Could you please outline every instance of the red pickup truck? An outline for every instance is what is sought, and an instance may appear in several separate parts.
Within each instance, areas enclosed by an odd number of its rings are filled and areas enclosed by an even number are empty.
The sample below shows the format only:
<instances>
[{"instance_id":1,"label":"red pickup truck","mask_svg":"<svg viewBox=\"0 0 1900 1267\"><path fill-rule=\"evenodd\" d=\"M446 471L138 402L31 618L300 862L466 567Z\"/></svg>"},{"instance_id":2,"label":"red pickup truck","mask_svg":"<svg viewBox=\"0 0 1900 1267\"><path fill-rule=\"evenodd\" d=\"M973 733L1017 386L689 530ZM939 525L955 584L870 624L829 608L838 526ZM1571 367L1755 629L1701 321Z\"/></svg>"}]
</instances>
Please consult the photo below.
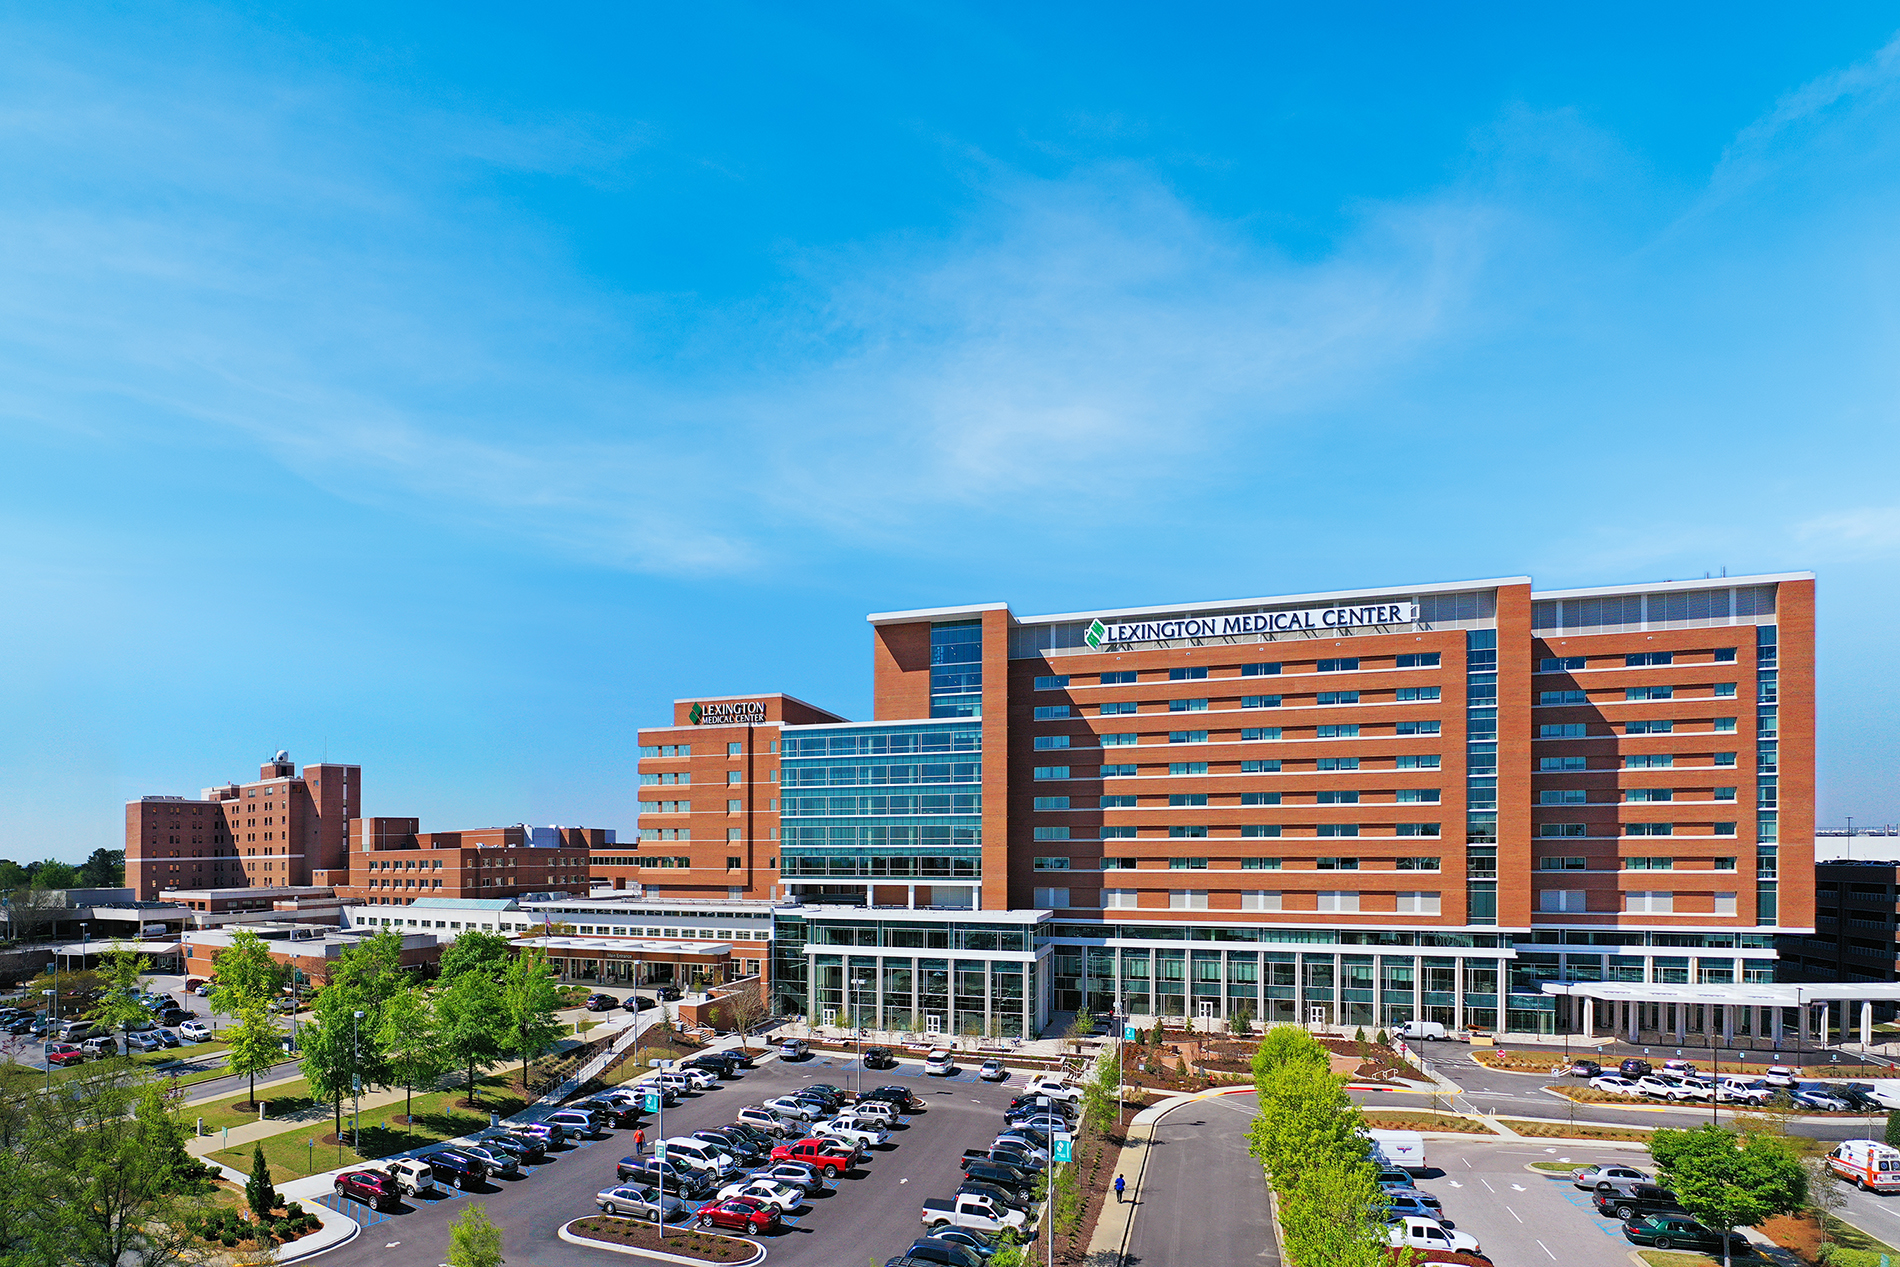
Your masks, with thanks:
<instances>
[{"instance_id":1,"label":"red pickup truck","mask_svg":"<svg viewBox=\"0 0 1900 1267\"><path fill-rule=\"evenodd\" d=\"M806 1163L830 1179L851 1168L855 1156L830 1141L816 1138L806 1138L774 1148L771 1153L771 1161L793 1161Z\"/></svg>"}]
</instances>

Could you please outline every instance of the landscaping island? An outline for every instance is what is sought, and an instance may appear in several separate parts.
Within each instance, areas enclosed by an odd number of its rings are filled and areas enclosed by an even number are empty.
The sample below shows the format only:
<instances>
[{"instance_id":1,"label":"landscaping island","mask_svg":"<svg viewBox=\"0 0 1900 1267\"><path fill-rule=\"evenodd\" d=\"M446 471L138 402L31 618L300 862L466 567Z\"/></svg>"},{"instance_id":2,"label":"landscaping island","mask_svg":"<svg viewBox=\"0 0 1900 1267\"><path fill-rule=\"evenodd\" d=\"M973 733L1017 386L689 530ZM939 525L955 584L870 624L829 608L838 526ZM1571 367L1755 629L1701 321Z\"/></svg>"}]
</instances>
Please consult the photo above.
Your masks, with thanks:
<instances>
[{"instance_id":1,"label":"landscaping island","mask_svg":"<svg viewBox=\"0 0 1900 1267\"><path fill-rule=\"evenodd\" d=\"M706 1262L735 1265L753 1263L764 1256L764 1250L754 1242L740 1238L683 1228L668 1228L663 1235L656 1224L623 1217L599 1215L576 1220L566 1225L566 1231L579 1240L596 1242L604 1246L630 1249Z\"/></svg>"}]
</instances>

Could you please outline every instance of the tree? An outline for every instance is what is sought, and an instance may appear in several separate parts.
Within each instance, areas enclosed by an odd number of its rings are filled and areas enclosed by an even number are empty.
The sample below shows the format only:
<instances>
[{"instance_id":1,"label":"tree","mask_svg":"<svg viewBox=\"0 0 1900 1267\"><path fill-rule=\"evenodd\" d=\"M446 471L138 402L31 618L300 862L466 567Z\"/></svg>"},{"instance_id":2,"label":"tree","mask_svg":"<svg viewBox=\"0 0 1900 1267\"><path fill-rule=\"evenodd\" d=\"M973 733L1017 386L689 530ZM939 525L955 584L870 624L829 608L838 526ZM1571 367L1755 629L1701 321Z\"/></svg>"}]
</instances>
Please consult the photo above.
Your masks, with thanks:
<instances>
[{"instance_id":1,"label":"tree","mask_svg":"<svg viewBox=\"0 0 1900 1267\"><path fill-rule=\"evenodd\" d=\"M447 1256L448 1267L501 1267L505 1263L501 1229L489 1220L484 1205L472 1205L450 1225L450 1241Z\"/></svg>"},{"instance_id":2,"label":"tree","mask_svg":"<svg viewBox=\"0 0 1900 1267\"><path fill-rule=\"evenodd\" d=\"M431 1084L449 1067L435 1010L430 998L421 987L411 984L396 994L384 1005L378 1038L386 1054L391 1076L405 1087L405 1120L412 1116L413 1089L417 1083Z\"/></svg>"},{"instance_id":3,"label":"tree","mask_svg":"<svg viewBox=\"0 0 1900 1267\"><path fill-rule=\"evenodd\" d=\"M260 1142L254 1148L253 1167L245 1188L247 1204L260 1224L268 1223L278 1202L268 1165Z\"/></svg>"},{"instance_id":4,"label":"tree","mask_svg":"<svg viewBox=\"0 0 1900 1267\"><path fill-rule=\"evenodd\" d=\"M16 889L28 887L30 883L30 876L27 870L11 859L0 859L0 888L10 892Z\"/></svg>"},{"instance_id":5,"label":"tree","mask_svg":"<svg viewBox=\"0 0 1900 1267\"><path fill-rule=\"evenodd\" d=\"M1073 1051L1080 1051L1082 1040L1093 1036L1095 1028L1095 1018L1086 1010L1077 1012L1065 1035Z\"/></svg>"},{"instance_id":6,"label":"tree","mask_svg":"<svg viewBox=\"0 0 1900 1267\"><path fill-rule=\"evenodd\" d=\"M1251 1038L1253 1031L1251 1010L1243 1006L1233 1011L1228 1018L1227 1026L1230 1035L1239 1038Z\"/></svg>"},{"instance_id":7,"label":"tree","mask_svg":"<svg viewBox=\"0 0 1900 1267\"><path fill-rule=\"evenodd\" d=\"M1330 1069L1330 1057L1326 1049L1305 1030L1291 1025L1272 1026L1263 1038L1252 1060L1252 1069L1259 1094L1266 1095L1269 1077L1282 1067L1295 1064L1308 1066L1324 1072Z\"/></svg>"},{"instance_id":8,"label":"tree","mask_svg":"<svg viewBox=\"0 0 1900 1267\"><path fill-rule=\"evenodd\" d=\"M1119 1057L1111 1047L1096 1065L1093 1074L1082 1086L1085 1116L1099 1130L1106 1130L1110 1123L1118 1119L1120 1111L1120 1088L1122 1083Z\"/></svg>"},{"instance_id":9,"label":"tree","mask_svg":"<svg viewBox=\"0 0 1900 1267\"><path fill-rule=\"evenodd\" d=\"M436 995L435 1006L437 1024L445 1062L451 1067L465 1069L467 1074L467 1099L475 1100L475 1070L506 1054L509 1031L508 1015L494 986L478 973L466 973L456 978Z\"/></svg>"},{"instance_id":10,"label":"tree","mask_svg":"<svg viewBox=\"0 0 1900 1267\"><path fill-rule=\"evenodd\" d=\"M460 933L442 951L438 967L438 977L446 982L466 972L475 970L493 982L501 977L510 959L510 939L499 934L472 929Z\"/></svg>"},{"instance_id":11,"label":"tree","mask_svg":"<svg viewBox=\"0 0 1900 1267\"><path fill-rule=\"evenodd\" d=\"M1724 1264L1730 1262L1725 1238L1736 1227L1753 1226L1775 1215L1793 1213L1806 1206L1807 1178L1795 1153L1784 1139L1763 1132L1741 1137L1737 1132L1706 1124L1694 1130L1658 1129L1652 1138L1651 1151L1661 1170L1661 1183L1675 1191L1682 1206L1725 1237Z\"/></svg>"},{"instance_id":12,"label":"tree","mask_svg":"<svg viewBox=\"0 0 1900 1267\"><path fill-rule=\"evenodd\" d=\"M95 850L78 869L78 880L83 887L96 888L115 888L124 886L124 850L110 850L102 847ZM0 878L0 886L4 886L4 880Z\"/></svg>"},{"instance_id":13,"label":"tree","mask_svg":"<svg viewBox=\"0 0 1900 1267\"><path fill-rule=\"evenodd\" d=\"M137 1088L124 1073L107 1072L66 1084L73 1094L54 1098L48 1106L48 1127L61 1133L60 1207L48 1230L59 1242L58 1262L79 1267L116 1267L128 1263L162 1267L191 1261L195 1239L186 1226L186 1216L203 1208L209 1188L199 1177L202 1169L184 1153L182 1130L155 1084Z\"/></svg>"},{"instance_id":14,"label":"tree","mask_svg":"<svg viewBox=\"0 0 1900 1267\"><path fill-rule=\"evenodd\" d=\"M251 1108L256 1106L255 1078L258 1073L266 1072L276 1064L282 1053L283 1037L276 1027L268 1008L260 1003L251 1003L237 1013L237 1024L223 1033L228 1044L227 1067L231 1073L248 1078Z\"/></svg>"},{"instance_id":15,"label":"tree","mask_svg":"<svg viewBox=\"0 0 1900 1267\"><path fill-rule=\"evenodd\" d=\"M719 1000L717 1012L726 1025L739 1033L744 1047L751 1033L769 1018L769 1010L756 984L745 984Z\"/></svg>"},{"instance_id":16,"label":"tree","mask_svg":"<svg viewBox=\"0 0 1900 1267\"><path fill-rule=\"evenodd\" d=\"M87 1013L87 1017L107 1028L119 1030L123 1041L130 1026L150 1020L150 1012L137 997L142 990L144 974L150 966L147 957L125 949L116 939L103 954L100 972L105 992Z\"/></svg>"},{"instance_id":17,"label":"tree","mask_svg":"<svg viewBox=\"0 0 1900 1267\"><path fill-rule=\"evenodd\" d=\"M269 944L251 930L241 928L234 934L232 944L214 956L213 987L210 997L212 1010L235 1018L252 1006L266 1007L279 995L288 971L271 956Z\"/></svg>"},{"instance_id":18,"label":"tree","mask_svg":"<svg viewBox=\"0 0 1900 1267\"><path fill-rule=\"evenodd\" d=\"M560 991L544 953L538 948L525 949L508 964L501 983L502 1002L509 1024L509 1051L522 1060L522 1084L526 1087L529 1061L547 1050L561 1037L563 1030L556 1017L560 1001Z\"/></svg>"},{"instance_id":19,"label":"tree","mask_svg":"<svg viewBox=\"0 0 1900 1267\"><path fill-rule=\"evenodd\" d=\"M29 871L34 887L47 890L62 890L80 887L78 869L67 863L49 859L29 866Z\"/></svg>"},{"instance_id":20,"label":"tree","mask_svg":"<svg viewBox=\"0 0 1900 1267\"><path fill-rule=\"evenodd\" d=\"M1900 1110L1892 1110L1887 1116L1884 1134L1884 1141L1891 1146L1900 1147Z\"/></svg>"},{"instance_id":21,"label":"tree","mask_svg":"<svg viewBox=\"0 0 1900 1267\"><path fill-rule=\"evenodd\" d=\"M387 1065L377 1037L384 1003L409 980L400 963L401 937L388 928L344 952L332 966L326 985L317 993L312 1006L313 1019L302 1031L303 1057L299 1067L310 1085L313 1098L331 1100L337 1135L341 1135L340 1116L341 1099L352 1092L359 1077L363 1085L389 1085Z\"/></svg>"}]
</instances>

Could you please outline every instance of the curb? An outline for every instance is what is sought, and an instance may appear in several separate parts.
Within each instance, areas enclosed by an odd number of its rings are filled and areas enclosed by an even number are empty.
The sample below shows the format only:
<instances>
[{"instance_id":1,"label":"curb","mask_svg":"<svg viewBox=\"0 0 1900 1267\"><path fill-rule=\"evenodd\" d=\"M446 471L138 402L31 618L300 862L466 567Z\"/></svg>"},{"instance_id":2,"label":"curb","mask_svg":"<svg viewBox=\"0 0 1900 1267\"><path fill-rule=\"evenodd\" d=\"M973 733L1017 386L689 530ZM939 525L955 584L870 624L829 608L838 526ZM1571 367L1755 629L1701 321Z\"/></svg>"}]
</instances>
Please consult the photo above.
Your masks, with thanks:
<instances>
[{"instance_id":1,"label":"curb","mask_svg":"<svg viewBox=\"0 0 1900 1267\"><path fill-rule=\"evenodd\" d=\"M645 1258L650 1260L685 1265L689 1267L707 1267L707 1260L624 1246L614 1245L573 1234L569 1229L579 1219L563 1224L556 1232L562 1241L583 1247ZM768 1256L764 1246L743 1237L726 1237L725 1239L753 1245L758 1252L750 1259L733 1262L729 1267L753 1267Z\"/></svg>"}]
</instances>

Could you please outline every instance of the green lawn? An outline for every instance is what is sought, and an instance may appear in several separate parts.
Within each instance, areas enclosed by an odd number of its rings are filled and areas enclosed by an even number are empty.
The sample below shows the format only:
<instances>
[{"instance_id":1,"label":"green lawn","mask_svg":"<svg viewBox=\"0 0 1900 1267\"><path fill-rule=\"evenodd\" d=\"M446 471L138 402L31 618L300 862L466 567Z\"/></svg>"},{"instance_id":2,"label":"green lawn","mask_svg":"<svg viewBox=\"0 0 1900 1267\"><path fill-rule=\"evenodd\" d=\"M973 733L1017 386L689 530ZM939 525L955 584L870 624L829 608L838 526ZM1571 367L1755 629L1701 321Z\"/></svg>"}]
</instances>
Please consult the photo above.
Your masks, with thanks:
<instances>
[{"instance_id":1,"label":"green lawn","mask_svg":"<svg viewBox=\"0 0 1900 1267\"><path fill-rule=\"evenodd\" d=\"M523 1101L510 1092L505 1075L491 1074L477 1077L479 1111L454 1108L451 1103L462 1098L463 1090L419 1093L413 1098L415 1123L408 1127L390 1120L403 1114L402 1101L363 1113L361 1152L354 1153L346 1146L318 1144L312 1149L308 1142L331 1133L333 1122L327 1106L320 1117L291 1125L287 1130L262 1141L267 1160L275 1173L301 1176L347 1164L356 1157L377 1158L470 1133L488 1125L490 1109L506 1117L521 1110ZM210 1154L210 1159L248 1173L254 1142ZM348 1100L343 1105L346 1132L350 1120Z\"/></svg>"},{"instance_id":2,"label":"green lawn","mask_svg":"<svg viewBox=\"0 0 1900 1267\"><path fill-rule=\"evenodd\" d=\"M180 1111L181 1118L191 1124L201 1117L206 1130L211 1133L227 1126L234 1127L258 1121L255 1111L241 1111L234 1106L248 1100L248 1092L219 1100L187 1106ZM284 1117L312 1107L307 1081L301 1078L260 1092L267 1105L266 1118Z\"/></svg>"}]
</instances>

